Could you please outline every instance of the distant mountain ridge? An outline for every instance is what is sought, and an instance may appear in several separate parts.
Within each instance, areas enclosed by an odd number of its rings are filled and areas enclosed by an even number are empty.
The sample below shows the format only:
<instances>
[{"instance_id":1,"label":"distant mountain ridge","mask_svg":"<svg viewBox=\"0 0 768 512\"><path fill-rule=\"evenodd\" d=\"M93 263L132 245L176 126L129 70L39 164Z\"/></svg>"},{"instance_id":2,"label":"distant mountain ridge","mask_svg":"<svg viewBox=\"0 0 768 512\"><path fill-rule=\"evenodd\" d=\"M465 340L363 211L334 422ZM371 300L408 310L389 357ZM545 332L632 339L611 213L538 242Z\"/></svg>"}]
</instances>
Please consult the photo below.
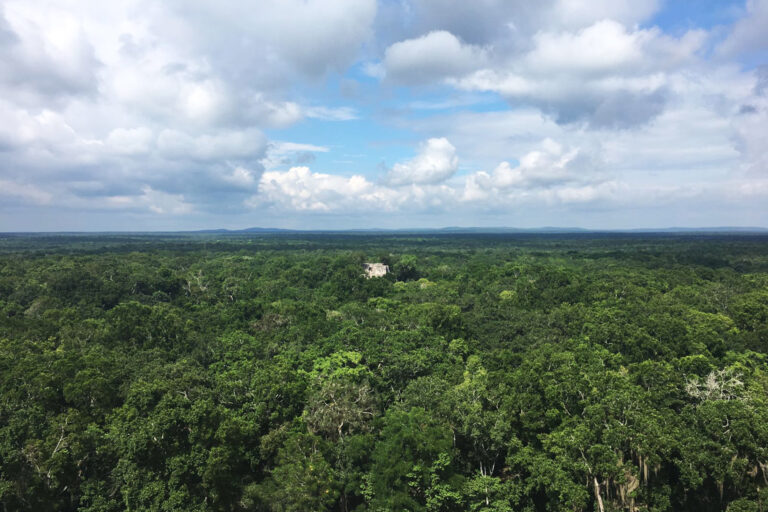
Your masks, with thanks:
<instances>
[{"instance_id":1,"label":"distant mountain ridge","mask_svg":"<svg viewBox=\"0 0 768 512\"><path fill-rule=\"evenodd\" d=\"M0 232L4 236L24 236L47 235L59 236L78 235L140 234L171 235L193 235L282 234L389 234L398 235L481 234L597 234L713 234L768 234L768 227L727 226L719 227L697 227L693 228L681 227L614 229L595 229L575 227L555 227L547 226L535 228L497 227L471 227L450 226L439 228L369 228L347 229L297 229L254 227L239 229L227 229L223 228L194 230L120 231L44 231L34 232L30 231Z\"/></svg>"},{"instance_id":2,"label":"distant mountain ridge","mask_svg":"<svg viewBox=\"0 0 768 512\"><path fill-rule=\"evenodd\" d=\"M386 233L411 233L438 234L442 233L459 234L503 234L526 233L559 234L582 233L768 233L768 228L760 227L727 226L715 227L697 227L693 228L681 227L655 228L607 229L593 229L577 227L559 227L547 226L535 228L497 227L471 227L450 226L439 228L369 228L347 229L297 229L252 227L241 229L213 229L188 231L192 233L228 234L247 233L261 233L265 234L274 233Z\"/></svg>"}]
</instances>

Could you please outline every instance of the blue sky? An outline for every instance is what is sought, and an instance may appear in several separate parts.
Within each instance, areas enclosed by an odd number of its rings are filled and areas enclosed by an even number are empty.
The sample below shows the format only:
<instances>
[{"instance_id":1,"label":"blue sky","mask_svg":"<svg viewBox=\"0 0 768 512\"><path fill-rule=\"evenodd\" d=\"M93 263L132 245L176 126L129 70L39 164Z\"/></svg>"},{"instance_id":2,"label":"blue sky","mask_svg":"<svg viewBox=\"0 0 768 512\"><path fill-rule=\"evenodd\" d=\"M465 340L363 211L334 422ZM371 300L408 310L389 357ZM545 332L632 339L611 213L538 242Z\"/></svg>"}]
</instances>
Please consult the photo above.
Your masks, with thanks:
<instances>
[{"instance_id":1,"label":"blue sky","mask_svg":"<svg viewBox=\"0 0 768 512\"><path fill-rule=\"evenodd\" d=\"M160 230L249 227L329 228L479 226L626 228L680 226L768 226L768 0L546 0L536 3L501 0L262 0L253 2L188 0L46 1L0 0L0 231L87 230Z\"/></svg>"}]
</instances>

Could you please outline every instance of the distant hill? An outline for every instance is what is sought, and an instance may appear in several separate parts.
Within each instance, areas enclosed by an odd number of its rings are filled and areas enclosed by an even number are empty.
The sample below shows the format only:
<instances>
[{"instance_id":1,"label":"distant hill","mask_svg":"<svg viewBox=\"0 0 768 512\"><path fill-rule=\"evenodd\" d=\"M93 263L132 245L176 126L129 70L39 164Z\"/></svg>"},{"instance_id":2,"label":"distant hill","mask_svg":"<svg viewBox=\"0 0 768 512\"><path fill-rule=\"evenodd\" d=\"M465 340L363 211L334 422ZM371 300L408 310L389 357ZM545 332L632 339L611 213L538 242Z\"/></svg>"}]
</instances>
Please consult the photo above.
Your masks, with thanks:
<instances>
[{"instance_id":1,"label":"distant hill","mask_svg":"<svg viewBox=\"0 0 768 512\"><path fill-rule=\"evenodd\" d=\"M348 229L293 229L254 227L235 230L221 229L195 230L190 233L219 234L257 233L273 234L328 233L371 233L384 234L388 233L399 234L512 234L518 233L543 234L600 233L768 233L768 228L758 227L732 227L728 226L720 227L701 227L693 228L679 227L657 228L607 229L592 229L576 227L565 227L547 226L535 228L497 227L470 227L451 226L440 228L402 228L398 229L376 228Z\"/></svg>"},{"instance_id":2,"label":"distant hill","mask_svg":"<svg viewBox=\"0 0 768 512\"><path fill-rule=\"evenodd\" d=\"M768 228L758 227L732 227L727 226L723 227L701 227L697 228L675 227L653 229L647 228L640 228L621 231L636 232L648 232L691 233L727 233L731 232L738 233L768 233Z\"/></svg>"},{"instance_id":3,"label":"distant hill","mask_svg":"<svg viewBox=\"0 0 768 512\"><path fill-rule=\"evenodd\" d=\"M440 228L402 228L398 229L384 228L340 229L292 229L261 227L250 227L242 229L212 229L168 231L77 231L37 232L0 232L4 236L29 236L48 235L52 236L93 235L174 235L178 236L191 235L281 234L391 234L395 235L444 234L602 234L725 234L768 234L768 228L760 227L727 226L717 227L677 227L655 228L609 229L594 229L575 227L556 227L548 226L533 228L499 227L471 227L449 226Z\"/></svg>"}]
</instances>

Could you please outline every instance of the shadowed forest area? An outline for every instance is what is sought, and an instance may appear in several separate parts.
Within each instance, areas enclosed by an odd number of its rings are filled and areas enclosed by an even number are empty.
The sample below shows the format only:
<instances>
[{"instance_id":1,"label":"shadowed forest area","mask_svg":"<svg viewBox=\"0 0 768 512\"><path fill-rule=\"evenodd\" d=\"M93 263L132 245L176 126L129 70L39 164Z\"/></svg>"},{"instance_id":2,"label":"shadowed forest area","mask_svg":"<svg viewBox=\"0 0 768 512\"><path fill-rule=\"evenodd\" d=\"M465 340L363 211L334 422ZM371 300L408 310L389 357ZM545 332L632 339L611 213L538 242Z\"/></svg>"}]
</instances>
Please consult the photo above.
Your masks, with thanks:
<instances>
[{"instance_id":1,"label":"shadowed forest area","mask_svg":"<svg viewBox=\"0 0 768 512\"><path fill-rule=\"evenodd\" d=\"M768 235L549 234L493 235L185 235L107 234L103 235L0 235L0 510L112 512L126 510L173 511L768 511ZM384 277L365 279L363 262L382 262L392 271Z\"/></svg>"}]
</instances>

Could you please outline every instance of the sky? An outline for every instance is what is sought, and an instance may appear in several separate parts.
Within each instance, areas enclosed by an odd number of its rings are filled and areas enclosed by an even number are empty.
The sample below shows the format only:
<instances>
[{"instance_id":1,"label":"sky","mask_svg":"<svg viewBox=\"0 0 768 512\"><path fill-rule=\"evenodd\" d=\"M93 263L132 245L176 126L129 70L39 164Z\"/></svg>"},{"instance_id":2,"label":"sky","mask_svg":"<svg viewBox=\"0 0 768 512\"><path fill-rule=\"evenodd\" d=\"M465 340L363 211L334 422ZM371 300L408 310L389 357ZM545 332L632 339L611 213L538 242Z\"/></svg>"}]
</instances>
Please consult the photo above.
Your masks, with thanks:
<instances>
[{"instance_id":1,"label":"sky","mask_svg":"<svg viewBox=\"0 0 768 512\"><path fill-rule=\"evenodd\" d=\"M254 226L304 229L393 228L467 226L626 228L768 226L768 0L270 0L69 0L0 0L0 231L68 231L236 229Z\"/></svg>"}]
</instances>

